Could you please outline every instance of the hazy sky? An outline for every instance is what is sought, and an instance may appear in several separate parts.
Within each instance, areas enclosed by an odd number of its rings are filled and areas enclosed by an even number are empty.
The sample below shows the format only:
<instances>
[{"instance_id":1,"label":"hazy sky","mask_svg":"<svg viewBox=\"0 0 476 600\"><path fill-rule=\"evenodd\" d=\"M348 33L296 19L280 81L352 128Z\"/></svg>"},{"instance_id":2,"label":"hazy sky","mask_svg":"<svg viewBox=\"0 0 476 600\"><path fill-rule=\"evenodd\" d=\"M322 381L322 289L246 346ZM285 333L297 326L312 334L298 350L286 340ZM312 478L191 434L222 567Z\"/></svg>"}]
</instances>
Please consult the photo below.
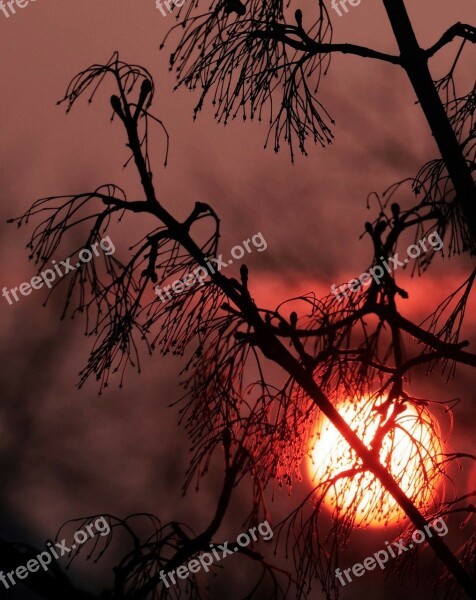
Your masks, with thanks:
<instances>
[{"instance_id":1,"label":"hazy sky","mask_svg":"<svg viewBox=\"0 0 476 600\"><path fill-rule=\"evenodd\" d=\"M267 126L238 120L225 128L214 123L208 106L194 124L191 113L197 98L184 89L171 93L176 77L168 71L168 51L173 50L173 38L164 51L159 51L160 42L175 18L162 16L152 0L36 0L7 19L0 11L0 103L2 204L0 210L1 286L12 287L30 279L37 271L27 259L26 243L32 230L4 224L7 218L24 212L37 197L83 191L114 181L133 195L140 192L134 171L121 169L127 155L121 128L109 122L110 111L107 93L99 94L92 106L81 101L68 116L56 104L74 74L93 63L104 62L118 49L121 58L145 66L155 78L157 93L153 111L165 122L171 138L170 165L163 170L160 140L154 164L160 199L179 216L187 215L197 200L211 203L222 219L222 247L225 251L260 230L269 244L266 252L250 254L248 261L255 298L272 307L285 298L313 290L325 295L331 284L346 281L367 269L372 253L367 241L358 241L365 221L375 218L375 205L366 210L367 195L415 173L424 162L436 155L435 145L404 73L395 66L349 56L335 56L329 76L323 82L319 97L336 121L334 144L327 148L309 147L309 156L291 165L286 148L278 155L263 149ZM154 512L164 519L186 519L202 527L213 505L214 482L208 483L199 499L181 500L179 492L188 458L186 434L176 431L177 413L166 406L179 397L178 376L181 360L145 357L142 376L130 372L122 392L114 385L99 399L94 381L78 392L74 386L90 347L79 322L59 322L60 296L45 309L43 289L10 306L1 297L2 357L2 410L0 414L0 449L3 455L1 531L29 543L42 544L66 519L92 513ZM387 53L397 50L380 1L366 0L334 22L334 41L364 44ZM408 0L407 5L422 45L431 45L454 21L471 22L475 15L473 0ZM463 259L448 268L447 261L437 263L421 284L402 273L401 280L411 292L409 314L423 316L460 279L467 262ZM475 412L467 408L475 399L474 376L461 369L461 377L444 389L439 377L430 385L419 380L414 385L445 400L462 396L461 419L454 434L460 450L470 452ZM393 585L380 577L375 598L397 596ZM117 229L113 235L119 258L124 251L124 233ZM476 486L475 470L462 476L468 491ZM93 580L90 566L77 564ZM432 65L437 75L446 63ZM474 332L474 321L468 324L467 336Z\"/></svg>"}]
</instances>

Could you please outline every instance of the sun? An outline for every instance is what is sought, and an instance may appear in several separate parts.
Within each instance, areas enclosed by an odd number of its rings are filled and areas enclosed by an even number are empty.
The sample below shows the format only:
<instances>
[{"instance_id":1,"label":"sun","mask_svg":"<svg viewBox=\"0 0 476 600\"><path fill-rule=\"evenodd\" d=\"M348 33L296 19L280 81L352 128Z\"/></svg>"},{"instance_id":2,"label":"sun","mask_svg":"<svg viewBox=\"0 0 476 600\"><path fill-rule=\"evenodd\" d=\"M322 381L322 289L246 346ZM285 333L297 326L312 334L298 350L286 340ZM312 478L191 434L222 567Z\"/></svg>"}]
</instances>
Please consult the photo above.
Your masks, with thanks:
<instances>
[{"instance_id":1,"label":"sun","mask_svg":"<svg viewBox=\"0 0 476 600\"><path fill-rule=\"evenodd\" d=\"M319 491L325 492L323 501L325 506L338 514L353 515L357 526L378 527L397 523L405 516L401 508L371 473L362 471L356 454L326 417L322 417L317 424L311 440L308 464L308 470L312 483L319 486ZM380 461L388 468L403 490L421 509L434 502L441 478L437 465L442 452L438 425L425 408L406 403L400 413L395 415L395 422L383 438L380 449ZM367 446L371 444L378 427L386 421L391 413L379 409L383 404L382 399L359 398L340 402L336 408Z\"/></svg>"}]
</instances>

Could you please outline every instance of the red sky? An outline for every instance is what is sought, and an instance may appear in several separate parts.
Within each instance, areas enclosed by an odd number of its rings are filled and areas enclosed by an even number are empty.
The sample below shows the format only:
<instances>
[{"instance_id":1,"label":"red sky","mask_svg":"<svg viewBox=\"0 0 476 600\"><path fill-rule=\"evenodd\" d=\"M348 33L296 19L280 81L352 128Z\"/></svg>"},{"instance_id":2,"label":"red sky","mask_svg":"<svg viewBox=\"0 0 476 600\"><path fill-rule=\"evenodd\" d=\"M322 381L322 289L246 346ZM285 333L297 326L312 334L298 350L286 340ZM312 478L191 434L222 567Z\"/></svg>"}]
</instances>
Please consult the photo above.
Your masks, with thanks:
<instances>
[{"instance_id":1,"label":"red sky","mask_svg":"<svg viewBox=\"0 0 476 600\"><path fill-rule=\"evenodd\" d=\"M196 200L208 201L221 216L224 251L261 230L269 249L250 255L248 262L255 299L272 307L288 297L312 290L327 294L331 284L347 281L369 267L370 247L359 239L365 220L373 220L375 212L366 209L367 195L415 173L422 164L436 154L435 146L403 72L392 66L347 56L335 56L330 74L323 82L320 98L336 120L335 143L325 150L309 147L309 158L298 157L293 166L285 149L279 155L263 150L267 129L257 123L236 121L226 128L215 124L207 107L196 123L191 122L195 97L184 89L171 94L175 79L167 70L168 54L157 48L174 17L163 17L151 0L38 0L8 19L0 13L1 143L1 285L10 288L30 279L36 272L24 248L32 227L18 231L4 220L25 211L35 199L47 195L78 192L114 181L133 194L140 192L133 170L121 170L127 154L119 126L109 124L110 108L105 92L91 106L81 102L67 117L57 103L72 76L92 63L106 61L117 48L122 59L146 66L154 77L157 89L155 112L165 123L171 136L170 164L164 171L159 152L156 164L161 200L179 216L187 215ZM151 510L165 519L185 517L203 524L209 513L213 487L211 483L199 501L176 501L187 461L185 436L175 429L177 415L166 406L180 395L176 379L181 368L180 360L146 357L141 378L131 372L124 390L114 387L98 399L94 382L79 391L73 388L89 347L82 336L80 324L58 323L59 300L43 309L44 292L39 291L11 307L1 298L4 404L0 419L0 449L4 456L2 524L38 543L53 535L64 520L93 512L119 513ZM364 44L386 52L397 52L380 1L364 0L346 16L334 19L334 40ZM430 45L454 22L474 20L474 1L409 0L407 4L421 43ZM424 316L467 270L468 262L461 258L449 267L447 261L435 265L420 284L402 273L402 280L411 292L408 314ZM444 389L441 381L415 384L445 400L462 396L457 448L470 453L475 413L466 407L475 401L474 377L462 369L460 378ZM125 239L123 231L115 230L113 238L120 257ZM468 316L467 335L474 333L474 305ZM474 470L464 483L468 490L476 483ZM440 75L443 63L432 65Z\"/></svg>"}]
</instances>

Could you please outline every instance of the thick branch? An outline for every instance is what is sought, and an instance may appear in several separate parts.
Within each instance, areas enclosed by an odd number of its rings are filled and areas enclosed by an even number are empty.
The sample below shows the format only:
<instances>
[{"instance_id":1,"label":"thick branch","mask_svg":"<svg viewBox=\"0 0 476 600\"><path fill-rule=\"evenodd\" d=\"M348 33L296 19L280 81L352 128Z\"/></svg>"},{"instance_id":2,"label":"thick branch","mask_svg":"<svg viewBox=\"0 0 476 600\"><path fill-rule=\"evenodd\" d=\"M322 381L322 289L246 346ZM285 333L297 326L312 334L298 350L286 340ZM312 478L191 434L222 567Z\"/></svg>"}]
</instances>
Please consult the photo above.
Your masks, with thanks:
<instances>
[{"instance_id":1,"label":"thick branch","mask_svg":"<svg viewBox=\"0 0 476 600\"><path fill-rule=\"evenodd\" d=\"M409 78L430 127L453 185L468 227L471 240L468 250L475 252L476 246L476 185L472 177L471 171L467 163L435 86L428 67L428 55L419 45L417 40L403 0L383 0L394 34L400 49L402 64Z\"/></svg>"}]
</instances>

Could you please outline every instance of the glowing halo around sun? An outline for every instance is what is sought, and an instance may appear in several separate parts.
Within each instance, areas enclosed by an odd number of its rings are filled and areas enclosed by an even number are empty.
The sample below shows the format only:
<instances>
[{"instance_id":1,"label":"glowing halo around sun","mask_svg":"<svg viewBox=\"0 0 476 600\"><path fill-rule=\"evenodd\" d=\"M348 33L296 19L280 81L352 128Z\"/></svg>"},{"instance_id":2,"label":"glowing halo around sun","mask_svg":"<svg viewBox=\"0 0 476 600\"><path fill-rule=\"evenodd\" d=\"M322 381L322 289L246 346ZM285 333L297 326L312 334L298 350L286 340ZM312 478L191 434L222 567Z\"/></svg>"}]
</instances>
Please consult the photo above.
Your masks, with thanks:
<instances>
[{"instance_id":1,"label":"glowing halo around sun","mask_svg":"<svg viewBox=\"0 0 476 600\"><path fill-rule=\"evenodd\" d=\"M374 476L369 472L354 472L361 464L354 452L326 417L322 416L316 426L311 442L311 448L307 466L312 483L326 492L323 499L324 506L340 515L353 514L355 525L377 527L398 523L405 516L402 510ZM426 409L406 403L405 410L397 416L394 426L384 437L381 445L380 460L390 471L404 492L422 509L434 502L441 477L437 464L441 458L442 449L438 426ZM369 446L381 422L380 412L374 409L382 405L382 400L361 399L340 402L336 408L365 444Z\"/></svg>"}]
</instances>

